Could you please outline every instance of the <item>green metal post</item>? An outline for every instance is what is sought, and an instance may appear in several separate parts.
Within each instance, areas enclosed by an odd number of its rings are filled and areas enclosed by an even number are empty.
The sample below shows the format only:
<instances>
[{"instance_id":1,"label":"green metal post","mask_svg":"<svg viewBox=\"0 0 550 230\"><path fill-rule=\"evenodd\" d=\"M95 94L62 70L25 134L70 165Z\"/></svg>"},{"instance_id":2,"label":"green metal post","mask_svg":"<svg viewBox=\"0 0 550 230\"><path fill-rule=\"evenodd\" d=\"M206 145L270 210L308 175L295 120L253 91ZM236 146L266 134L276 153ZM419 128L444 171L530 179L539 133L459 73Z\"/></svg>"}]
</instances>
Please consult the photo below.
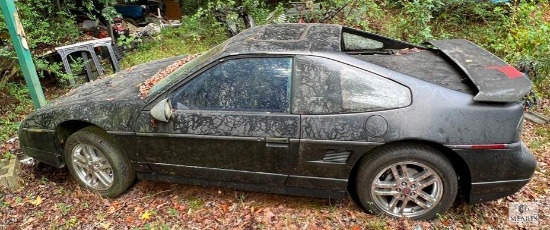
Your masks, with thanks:
<instances>
[{"instance_id":1,"label":"green metal post","mask_svg":"<svg viewBox=\"0 0 550 230\"><path fill-rule=\"evenodd\" d=\"M26 36L16 10L15 5L13 0L0 0L0 4L6 25L9 30L10 36L18 58L28 88L35 108L35 110L46 104L46 101L41 87L28 45L26 40Z\"/></svg>"}]
</instances>

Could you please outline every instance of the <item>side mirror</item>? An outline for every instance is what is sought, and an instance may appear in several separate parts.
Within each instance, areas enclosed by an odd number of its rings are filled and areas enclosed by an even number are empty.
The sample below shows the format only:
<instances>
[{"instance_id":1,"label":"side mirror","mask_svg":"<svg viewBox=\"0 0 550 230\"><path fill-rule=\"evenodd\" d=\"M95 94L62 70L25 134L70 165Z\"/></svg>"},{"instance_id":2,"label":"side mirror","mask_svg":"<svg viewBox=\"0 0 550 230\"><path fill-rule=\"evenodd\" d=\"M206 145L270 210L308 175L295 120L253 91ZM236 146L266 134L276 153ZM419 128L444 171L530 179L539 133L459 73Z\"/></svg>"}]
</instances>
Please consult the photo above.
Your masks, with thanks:
<instances>
[{"instance_id":1,"label":"side mirror","mask_svg":"<svg viewBox=\"0 0 550 230\"><path fill-rule=\"evenodd\" d=\"M158 103L152 108L150 112L153 118L159 121L166 122L168 122L172 115L172 111L171 106L167 98Z\"/></svg>"}]
</instances>

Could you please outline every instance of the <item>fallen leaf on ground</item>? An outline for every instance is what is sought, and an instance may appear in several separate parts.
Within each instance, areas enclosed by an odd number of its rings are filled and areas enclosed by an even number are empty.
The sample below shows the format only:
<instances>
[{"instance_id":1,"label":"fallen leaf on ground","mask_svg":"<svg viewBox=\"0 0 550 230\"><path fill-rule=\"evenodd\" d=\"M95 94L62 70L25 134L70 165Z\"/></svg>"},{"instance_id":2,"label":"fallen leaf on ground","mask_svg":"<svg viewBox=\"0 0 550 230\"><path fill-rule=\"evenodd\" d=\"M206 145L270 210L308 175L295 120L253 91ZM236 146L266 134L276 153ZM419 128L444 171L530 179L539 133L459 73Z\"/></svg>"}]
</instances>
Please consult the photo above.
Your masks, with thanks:
<instances>
[{"instance_id":1,"label":"fallen leaf on ground","mask_svg":"<svg viewBox=\"0 0 550 230\"><path fill-rule=\"evenodd\" d=\"M43 202L41 197L39 196L37 196L34 200L30 199L26 201L28 203L32 205L37 206L41 204Z\"/></svg>"},{"instance_id":2,"label":"fallen leaf on ground","mask_svg":"<svg viewBox=\"0 0 550 230\"><path fill-rule=\"evenodd\" d=\"M147 211L143 213L141 217L141 220L149 220L151 219L151 215L149 211Z\"/></svg>"}]
</instances>

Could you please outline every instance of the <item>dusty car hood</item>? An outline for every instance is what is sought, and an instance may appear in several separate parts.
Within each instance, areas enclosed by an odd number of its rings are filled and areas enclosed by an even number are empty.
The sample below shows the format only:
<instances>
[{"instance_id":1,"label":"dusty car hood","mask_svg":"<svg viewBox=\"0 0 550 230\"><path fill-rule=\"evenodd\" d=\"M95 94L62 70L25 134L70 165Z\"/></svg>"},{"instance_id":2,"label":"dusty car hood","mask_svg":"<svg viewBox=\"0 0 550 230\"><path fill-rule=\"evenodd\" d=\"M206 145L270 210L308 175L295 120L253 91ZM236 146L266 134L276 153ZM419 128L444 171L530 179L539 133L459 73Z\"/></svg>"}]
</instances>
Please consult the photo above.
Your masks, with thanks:
<instances>
[{"instance_id":1,"label":"dusty car hood","mask_svg":"<svg viewBox=\"0 0 550 230\"><path fill-rule=\"evenodd\" d=\"M169 65L182 58L182 56L178 56L176 57L168 58L155 61L132 67L125 70L92 82L87 83L72 90L64 96L50 103L43 108L46 109L53 107L62 106L73 104L89 103L93 103L105 101L126 101L130 100L134 101L141 100L138 95L139 93L138 85L158 72Z\"/></svg>"},{"instance_id":2,"label":"dusty car hood","mask_svg":"<svg viewBox=\"0 0 550 230\"><path fill-rule=\"evenodd\" d=\"M73 90L66 95L52 102L30 114L26 118L21 124L20 128L33 128L50 130L54 129L62 123L69 121L81 121L96 125L107 130L128 131L132 131L132 122L138 115L146 103L138 95L139 90L138 85L161 70L183 57L179 56L151 62L136 66L96 81L85 84Z\"/></svg>"}]
</instances>

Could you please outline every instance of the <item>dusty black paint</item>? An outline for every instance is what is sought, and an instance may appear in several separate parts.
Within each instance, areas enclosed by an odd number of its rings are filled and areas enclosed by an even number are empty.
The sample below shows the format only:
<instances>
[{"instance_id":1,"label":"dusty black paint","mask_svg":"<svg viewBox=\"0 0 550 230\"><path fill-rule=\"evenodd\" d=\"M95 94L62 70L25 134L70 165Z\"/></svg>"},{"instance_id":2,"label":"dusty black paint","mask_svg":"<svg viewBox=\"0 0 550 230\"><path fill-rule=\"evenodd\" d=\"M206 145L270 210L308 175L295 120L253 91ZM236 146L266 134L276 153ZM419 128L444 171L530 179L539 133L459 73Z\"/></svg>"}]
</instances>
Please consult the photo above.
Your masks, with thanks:
<instances>
[{"instance_id":1,"label":"dusty black paint","mask_svg":"<svg viewBox=\"0 0 550 230\"><path fill-rule=\"evenodd\" d=\"M62 165L61 158L62 144L63 140L58 139L54 133L59 126L68 121L83 122L98 126L108 131L133 132L133 122L145 104L138 96L139 91L137 85L182 57L173 57L133 67L97 81L87 83L71 91L65 96L53 101L39 110L32 113L21 123L19 136L25 153L33 156L39 160L57 166ZM115 136L118 142L130 146L122 149L132 161L143 161L136 154L135 138L131 136ZM36 133L24 131L30 128L46 130L48 134L48 138L37 143Z\"/></svg>"},{"instance_id":2,"label":"dusty black paint","mask_svg":"<svg viewBox=\"0 0 550 230\"><path fill-rule=\"evenodd\" d=\"M426 50L421 52L414 52L398 55L355 55L356 58L385 67L392 70L405 74L451 89L471 94L475 94L475 89L471 85L472 83L468 79L466 75L458 71L449 63L433 51ZM399 50L398 50L394 52L404 52Z\"/></svg>"},{"instance_id":3,"label":"dusty black paint","mask_svg":"<svg viewBox=\"0 0 550 230\"><path fill-rule=\"evenodd\" d=\"M85 84L73 90L66 95L48 104L39 110L30 114L21 127L24 128L54 129L60 124L65 121L74 120L85 121L101 127L106 130L129 131L133 131L132 123L139 111L146 103L138 97L139 92L137 85L141 83L175 61L184 57L180 56L161 60L133 67L102 79Z\"/></svg>"},{"instance_id":4,"label":"dusty black paint","mask_svg":"<svg viewBox=\"0 0 550 230\"><path fill-rule=\"evenodd\" d=\"M299 116L286 114L270 114L255 112L244 113L240 112L229 112L176 110L172 119L166 123L159 123L156 128L146 125L137 127L136 132L141 133L163 133L188 134L188 136L181 136L173 138L159 138L142 135L138 137L141 147L140 152L148 162L176 165L189 165L203 167L218 168L275 173L283 173L282 168L290 167L292 163L288 158L296 148L287 142L282 148L273 148L268 146L266 138L278 138L295 139L299 138ZM209 144L208 140L199 138L204 136L219 137L234 137L226 139L218 139L215 144ZM142 124L151 119L149 113L143 113L139 120L143 119ZM164 154L156 154L161 151Z\"/></svg>"},{"instance_id":5,"label":"dusty black paint","mask_svg":"<svg viewBox=\"0 0 550 230\"><path fill-rule=\"evenodd\" d=\"M388 124L386 120L383 116L378 115L374 115L370 117L369 117L365 123L365 130L369 136L374 137L380 137L384 135L388 130Z\"/></svg>"},{"instance_id":6,"label":"dusty black paint","mask_svg":"<svg viewBox=\"0 0 550 230\"><path fill-rule=\"evenodd\" d=\"M144 113L142 117L144 121L137 123L141 125L136 127L136 132L142 132L190 134L205 135L228 136L238 136L247 137L263 135L274 137L287 137L298 138L298 134L299 116L286 114L271 114L267 117L267 113L257 112L235 112L227 111L223 112L211 111L181 110L176 110L171 120L166 123L158 123L157 127L153 127L148 123L145 120L150 121L148 113Z\"/></svg>"},{"instance_id":7,"label":"dusty black paint","mask_svg":"<svg viewBox=\"0 0 550 230\"><path fill-rule=\"evenodd\" d=\"M181 57L172 58L137 66L107 78L84 85L68 95L31 114L22 122L19 134L23 152L56 167L62 164L60 144L55 132L62 124L79 124L75 129L86 122L107 130L132 162L140 177L164 180L294 194L342 198L347 187L347 181L356 163L373 148L392 142L422 141L441 148L466 145L504 143L514 147L500 151L455 149L450 151L466 162L471 176L472 188L470 196L473 201L482 201L508 195L520 189L533 173L536 162L528 149L519 146L523 108L517 103L485 103L474 101L472 94L454 87L453 83L435 84L410 76L399 67L387 68L380 63L390 64L393 56L388 54L382 61L374 60L377 56L356 56L342 52L341 35L343 31L377 40L384 45L384 49L375 52L407 48L422 48L402 42L336 25L308 24L258 26L247 30L220 45L187 72L174 72L164 86L144 100L139 99L137 85ZM218 64L230 59L251 57L292 57L294 61L289 108L276 112L217 110L195 110L180 108L175 104L170 122L155 121L148 111L161 100L173 96L178 89ZM350 113L341 108L345 103L341 93L340 71L309 60L314 58L336 61L345 66L361 69L407 88L410 92L407 103L386 108ZM437 71L432 77L444 79L445 71ZM373 55L372 50L367 50L361 55ZM506 170L513 165L515 170ZM494 187L488 189L487 182Z\"/></svg>"},{"instance_id":8,"label":"dusty black paint","mask_svg":"<svg viewBox=\"0 0 550 230\"><path fill-rule=\"evenodd\" d=\"M498 102L514 102L519 100L532 89L533 83L523 74L510 65L494 55L486 51L472 42L462 39L432 41L428 42L437 47L451 59L464 71L480 90L474 98L475 101Z\"/></svg>"}]
</instances>

